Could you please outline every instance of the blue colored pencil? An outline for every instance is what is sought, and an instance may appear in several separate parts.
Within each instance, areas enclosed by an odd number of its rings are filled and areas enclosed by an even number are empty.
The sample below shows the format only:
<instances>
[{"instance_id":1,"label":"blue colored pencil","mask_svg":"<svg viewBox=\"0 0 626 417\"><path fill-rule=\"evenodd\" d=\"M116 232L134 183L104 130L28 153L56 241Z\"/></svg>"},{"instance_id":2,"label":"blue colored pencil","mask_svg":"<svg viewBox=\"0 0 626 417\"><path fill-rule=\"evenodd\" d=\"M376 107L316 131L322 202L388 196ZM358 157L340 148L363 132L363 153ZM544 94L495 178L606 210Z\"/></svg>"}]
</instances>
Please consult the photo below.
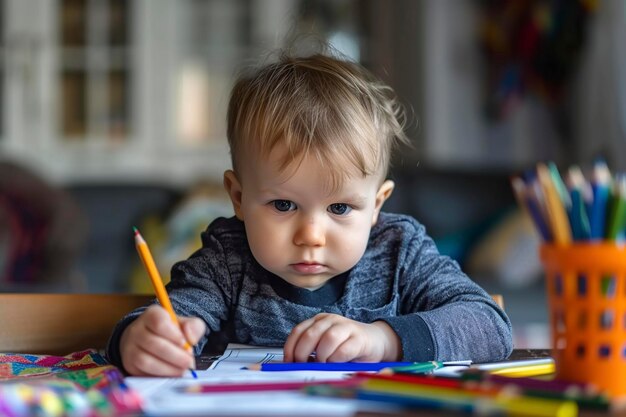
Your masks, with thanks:
<instances>
[{"instance_id":1,"label":"blue colored pencil","mask_svg":"<svg viewBox=\"0 0 626 417\"><path fill-rule=\"evenodd\" d=\"M588 189L588 185L580 168L576 166L571 166L568 172L567 179L568 187L570 191L571 201L571 206L569 212L569 216L572 229L572 233L575 240L587 240L591 237L591 233L588 215L587 213L586 204L592 200L591 190Z\"/></svg>"},{"instance_id":2,"label":"blue colored pencil","mask_svg":"<svg viewBox=\"0 0 626 417\"><path fill-rule=\"evenodd\" d=\"M378 371L389 368L414 366L422 363L404 362L316 362L282 362L278 363L273 363L253 364L244 369L257 370L268 372L293 371L338 371L349 372L372 371Z\"/></svg>"},{"instance_id":3,"label":"blue colored pencil","mask_svg":"<svg viewBox=\"0 0 626 417\"><path fill-rule=\"evenodd\" d=\"M531 219L542 239L546 242L550 242L552 239L551 230L543 214L539 201L531 193L532 190L525 184L523 179L519 177L513 177L511 181L514 193L519 205L528 215Z\"/></svg>"},{"instance_id":4,"label":"blue colored pencil","mask_svg":"<svg viewBox=\"0 0 626 417\"><path fill-rule=\"evenodd\" d=\"M590 212L590 227L592 239L604 239L607 212L607 207L610 195L611 175L607 165L604 161L599 161L594 164L592 185L593 195L593 199Z\"/></svg>"}]
</instances>

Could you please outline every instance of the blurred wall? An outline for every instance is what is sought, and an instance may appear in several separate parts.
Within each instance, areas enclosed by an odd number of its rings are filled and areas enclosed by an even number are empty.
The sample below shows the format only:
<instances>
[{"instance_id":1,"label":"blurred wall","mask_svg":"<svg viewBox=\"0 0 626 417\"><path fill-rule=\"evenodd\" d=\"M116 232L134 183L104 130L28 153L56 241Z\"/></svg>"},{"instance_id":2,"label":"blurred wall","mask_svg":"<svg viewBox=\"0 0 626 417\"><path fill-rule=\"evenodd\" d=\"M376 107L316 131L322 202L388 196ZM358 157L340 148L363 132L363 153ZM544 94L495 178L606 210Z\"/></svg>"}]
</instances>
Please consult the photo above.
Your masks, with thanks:
<instances>
[{"instance_id":1,"label":"blurred wall","mask_svg":"<svg viewBox=\"0 0 626 417\"><path fill-rule=\"evenodd\" d=\"M214 0L196 1L138 0L125 2L85 1L36 2L15 0L3 2L4 30L0 43L4 72L0 150L2 158L23 166L55 190L68 191L88 224L87 241L67 276L83 276L73 287L94 291L124 291L136 259L126 232L135 223L156 217L155 238L166 242L174 233L164 226L177 206L203 180L219 187L222 171L230 165L223 124L229 89L238 69L268 58L268 52L309 36L328 41L342 53L361 62L393 87L408 111L407 131L414 146L397 153L393 174L399 186L387 208L415 215L442 244L456 235L452 251L462 257L482 230L513 206L507 177L544 159L556 160L563 169L574 162L587 166L597 155L607 158L614 169L626 168L626 56L623 52L626 6L621 0L594 2L525 2L521 9L509 10L513 3L466 0L300 0ZM0 266L7 266L12 232L0 221Z\"/></svg>"}]
</instances>

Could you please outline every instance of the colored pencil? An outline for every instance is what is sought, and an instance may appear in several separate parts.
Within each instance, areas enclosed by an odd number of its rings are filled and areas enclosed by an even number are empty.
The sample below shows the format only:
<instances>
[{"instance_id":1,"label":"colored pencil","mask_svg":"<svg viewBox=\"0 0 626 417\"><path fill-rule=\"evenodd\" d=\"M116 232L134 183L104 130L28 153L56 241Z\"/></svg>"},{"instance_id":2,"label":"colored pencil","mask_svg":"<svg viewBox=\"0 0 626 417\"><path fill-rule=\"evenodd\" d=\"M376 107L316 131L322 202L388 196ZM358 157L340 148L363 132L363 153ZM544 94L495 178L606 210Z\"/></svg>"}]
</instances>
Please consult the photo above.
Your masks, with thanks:
<instances>
[{"instance_id":1,"label":"colored pencil","mask_svg":"<svg viewBox=\"0 0 626 417\"><path fill-rule=\"evenodd\" d=\"M465 380L456 377L438 376L430 374L426 375L421 374L401 373L388 374L378 373L359 373L355 373L355 377L366 379L379 379L389 381L394 381L422 385L458 389L470 387L470 389L481 386L487 386L487 384L482 384L482 381L474 380ZM489 388L497 388L496 384L490 384Z\"/></svg>"},{"instance_id":2,"label":"colored pencil","mask_svg":"<svg viewBox=\"0 0 626 417\"><path fill-rule=\"evenodd\" d=\"M545 364L528 365L524 366L504 368L490 371L492 374L510 377L526 377L548 375L555 373L555 367L554 363L543 363Z\"/></svg>"},{"instance_id":3,"label":"colored pencil","mask_svg":"<svg viewBox=\"0 0 626 417\"><path fill-rule=\"evenodd\" d=\"M269 372L294 371L340 371L347 372L370 371L380 371L388 368L413 366L417 363L405 362L317 362L279 362L271 363L255 364L247 366L246 369L253 370L257 370Z\"/></svg>"},{"instance_id":4,"label":"colored pencil","mask_svg":"<svg viewBox=\"0 0 626 417\"><path fill-rule=\"evenodd\" d=\"M591 237L591 233L589 219L586 208L587 204L590 204L593 198L592 192L580 168L576 166L569 167L567 178L567 183L570 191L571 205L569 213L570 221L572 228L572 233L575 240L586 240Z\"/></svg>"},{"instance_id":5,"label":"colored pencil","mask_svg":"<svg viewBox=\"0 0 626 417\"><path fill-rule=\"evenodd\" d=\"M511 387L520 390L523 395L534 396L545 398L567 399L576 401L581 407L605 410L610 409L610 399L605 395L600 393L598 389L593 385L559 380L544 380L531 377L524 377L514 378L492 374L487 371L482 371L474 369L466 371L462 374L460 380L479 384L486 383L491 386L496 385L504 388Z\"/></svg>"},{"instance_id":6,"label":"colored pencil","mask_svg":"<svg viewBox=\"0 0 626 417\"><path fill-rule=\"evenodd\" d=\"M439 387L424 387L411 384L380 381L371 379L357 389L361 392L371 392L382 394L393 395L406 398L414 398L434 400L444 403L451 403L457 406L463 405L467 407L473 407L473 412L477 414L498 415L519 415L543 417L560 416L558 417L576 416L578 408L575 402L520 396L516 394L509 394L503 391L497 396L476 393L465 390Z\"/></svg>"},{"instance_id":7,"label":"colored pencil","mask_svg":"<svg viewBox=\"0 0 626 417\"><path fill-rule=\"evenodd\" d=\"M542 358L531 358L527 359L507 360L495 362L485 363L476 363L471 366L472 369L477 369L487 371L492 371L510 368L518 368L541 365L548 364L554 364L554 359L550 357L544 357Z\"/></svg>"},{"instance_id":8,"label":"colored pencil","mask_svg":"<svg viewBox=\"0 0 626 417\"><path fill-rule=\"evenodd\" d=\"M555 163L553 162L548 162L547 165L551 178L556 190L560 200L566 210L570 208L572 203L570 195L566 186L563 180Z\"/></svg>"},{"instance_id":9,"label":"colored pencil","mask_svg":"<svg viewBox=\"0 0 626 417\"><path fill-rule=\"evenodd\" d=\"M239 392L283 391L296 390L300 390L306 387L318 385L324 385L336 387L354 387L361 383L363 380L359 378L347 378L349 379L330 380L296 381L267 382L251 383L231 383L209 384L197 384L181 387L180 390L186 393L216 393Z\"/></svg>"},{"instance_id":10,"label":"colored pencil","mask_svg":"<svg viewBox=\"0 0 626 417\"><path fill-rule=\"evenodd\" d=\"M435 361L424 362L414 363L409 365L395 366L381 369L379 372L388 374L399 373L409 373L413 374L418 373L428 373L440 368L444 366L443 362Z\"/></svg>"},{"instance_id":11,"label":"colored pencil","mask_svg":"<svg viewBox=\"0 0 626 417\"><path fill-rule=\"evenodd\" d=\"M546 204L548 215L553 233L554 243L558 245L566 245L572 242L571 230L565 208L561 199L558 194L557 190L549 170L545 164L539 163L537 166L537 177L545 197Z\"/></svg>"},{"instance_id":12,"label":"colored pencil","mask_svg":"<svg viewBox=\"0 0 626 417\"><path fill-rule=\"evenodd\" d=\"M527 397L511 394L503 390L498 395L477 393L462 389L432 386L423 386L395 381L383 381L375 377L367 380L356 389L316 386L308 387L304 390L309 394L316 395L335 396L345 398L352 398L382 402L412 408L427 408L454 411L461 411L477 415L520 415L542 417L572 417L577 415L578 409L576 402L550 399Z\"/></svg>"},{"instance_id":13,"label":"colored pencil","mask_svg":"<svg viewBox=\"0 0 626 417\"><path fill-rule=\"evenodd\" d=\"M615 184L614 198L613 199L609 214L606 237L610 240L615 240L624 228L626 220L626 175L621 175L616 177Z\"/></svg>"},{"instance_id":14,"label":"colored pencil","mask_svg":"<svg viewBox=\"0 0 626 417\"><path fill-rule=\"evenodd\" d=\"M611 175L608 167L604 161L598 161L594 164L592 181L593 199L590 212L590 217L591 239L603 239L605 235L605 231L607 206L610 197Z\"/></svg>"},{"instance_id":15,"label":"colored pencil","mask_svg":"<svg viewBox=\"0 0 626 417\"><path fill-rule=\"evenodd\" d=\"M148 273L158 300L161 305L168 313L171 319L179 327L181 326L175 313L159 272L147 244L136 227L133 227L136 247L143 264ZM184 348L191 352L192 347L187 340L185 340ZM194 370L190 368L189 370L194 378L198 378Z\"/></svg>"},{"instance_id":16,"label":"colored pencil","mask_svg":"<svg viewBox=\"0 0 626 417\"><path fill-rule=\"evenodd\" d=\"M550 229L543 215L540 205L534 196L530 192L523 179L519 177L515 177L511 179L512 188L518 204L530 218L532 222L535 226L538 232L544 241L549 242L552 238Z\"/></svg>"},{"instance_id":17,"label":"colored pencil","mask_svg":"<svg viewBox=\"0 0 626 417\"><path fill-rule=\"evenodd\" d=\"M426 386L460 389L470 392L494 396L498 395L502 392L524 396L562 400L574 400L582 407L603 410L607 410L610 404L609 399L593 390L587 385L571 383L567 383L560 381L545 381L532 378L513 378L493 375L483 371L476 372L466 371L472 377L467 377L465 373L460 378L431 375L407 374L395 374L389 375L356 373L356 377L394 381Z\"/></svg>"}]
</instances>

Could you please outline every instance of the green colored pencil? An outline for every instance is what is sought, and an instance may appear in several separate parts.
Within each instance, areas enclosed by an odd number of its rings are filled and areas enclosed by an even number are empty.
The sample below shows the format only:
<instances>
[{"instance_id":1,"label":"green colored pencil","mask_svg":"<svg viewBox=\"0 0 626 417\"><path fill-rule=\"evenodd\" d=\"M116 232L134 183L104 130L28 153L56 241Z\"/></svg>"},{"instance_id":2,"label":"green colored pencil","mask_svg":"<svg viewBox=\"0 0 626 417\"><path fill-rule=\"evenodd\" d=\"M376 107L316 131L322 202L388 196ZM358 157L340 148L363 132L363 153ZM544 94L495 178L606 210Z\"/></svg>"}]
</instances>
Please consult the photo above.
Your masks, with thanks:
<instances>
[{"instance_id":1,"label":"green colored pencil","mask_svg":"<svg viewBox=\"0 0 626 417\"><path fill-rule=\"evenodd\" d=\"M404 366L400 366L385 368L379 372L385 374L404 373L426 373L431 372L444 366L443 362L437 361L430 361L428 362L420 362L409 365Z\"/></svg>"},{"instance_id":2,"label":"green colored pencil","mask_svg":"<svg viewBox=\"0 0 626 417\"><path fill-rule=\"evenodd\" d=\"M606 237L610 240L615 240L625 225L626 217L626 174L618 178L615 183L614 196L609 215L609 219L607 223L607 230Z\"/></svg>"}]
</instances>

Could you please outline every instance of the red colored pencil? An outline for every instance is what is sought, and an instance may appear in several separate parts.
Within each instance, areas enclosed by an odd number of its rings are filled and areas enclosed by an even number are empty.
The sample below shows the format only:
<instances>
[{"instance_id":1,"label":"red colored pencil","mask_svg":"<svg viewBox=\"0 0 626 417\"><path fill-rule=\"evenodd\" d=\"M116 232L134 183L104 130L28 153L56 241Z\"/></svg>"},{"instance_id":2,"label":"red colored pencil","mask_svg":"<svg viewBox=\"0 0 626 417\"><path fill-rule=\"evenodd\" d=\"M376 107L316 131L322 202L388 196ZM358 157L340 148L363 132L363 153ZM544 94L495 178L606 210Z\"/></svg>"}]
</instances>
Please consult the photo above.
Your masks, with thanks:
<instances>
[{"instance_id":1,"label":"red colored pencil","mask_svg":"<svg viewBox=\"0 0 626 417\"><path fill-rule=\"evenodd\" d=\"M402 382L419 385L462 390L466 392L472 392L490 395L496 395L501 391L501 387L491 384L474 381L464 381L457 378L453 378L411 374L383 374L357 373L356 377L385 380L389 381Z\"/></svg>"},{"instance_id":2,"label":"red colored pencil","mask_svg":"<svg viewBox=\"0 0 626 417\"><path fill-rule=\"evenodd\" d=\"M364 381L360 378L349 378L351 379L335 380L292 381L274 382L244 383L197 384L181 387L182 391L188 393L214 393L237 392L246 392L298 390L311 386L323 385L341 388L342 387L355 387Z\"/></svg>"}]
</instances>

